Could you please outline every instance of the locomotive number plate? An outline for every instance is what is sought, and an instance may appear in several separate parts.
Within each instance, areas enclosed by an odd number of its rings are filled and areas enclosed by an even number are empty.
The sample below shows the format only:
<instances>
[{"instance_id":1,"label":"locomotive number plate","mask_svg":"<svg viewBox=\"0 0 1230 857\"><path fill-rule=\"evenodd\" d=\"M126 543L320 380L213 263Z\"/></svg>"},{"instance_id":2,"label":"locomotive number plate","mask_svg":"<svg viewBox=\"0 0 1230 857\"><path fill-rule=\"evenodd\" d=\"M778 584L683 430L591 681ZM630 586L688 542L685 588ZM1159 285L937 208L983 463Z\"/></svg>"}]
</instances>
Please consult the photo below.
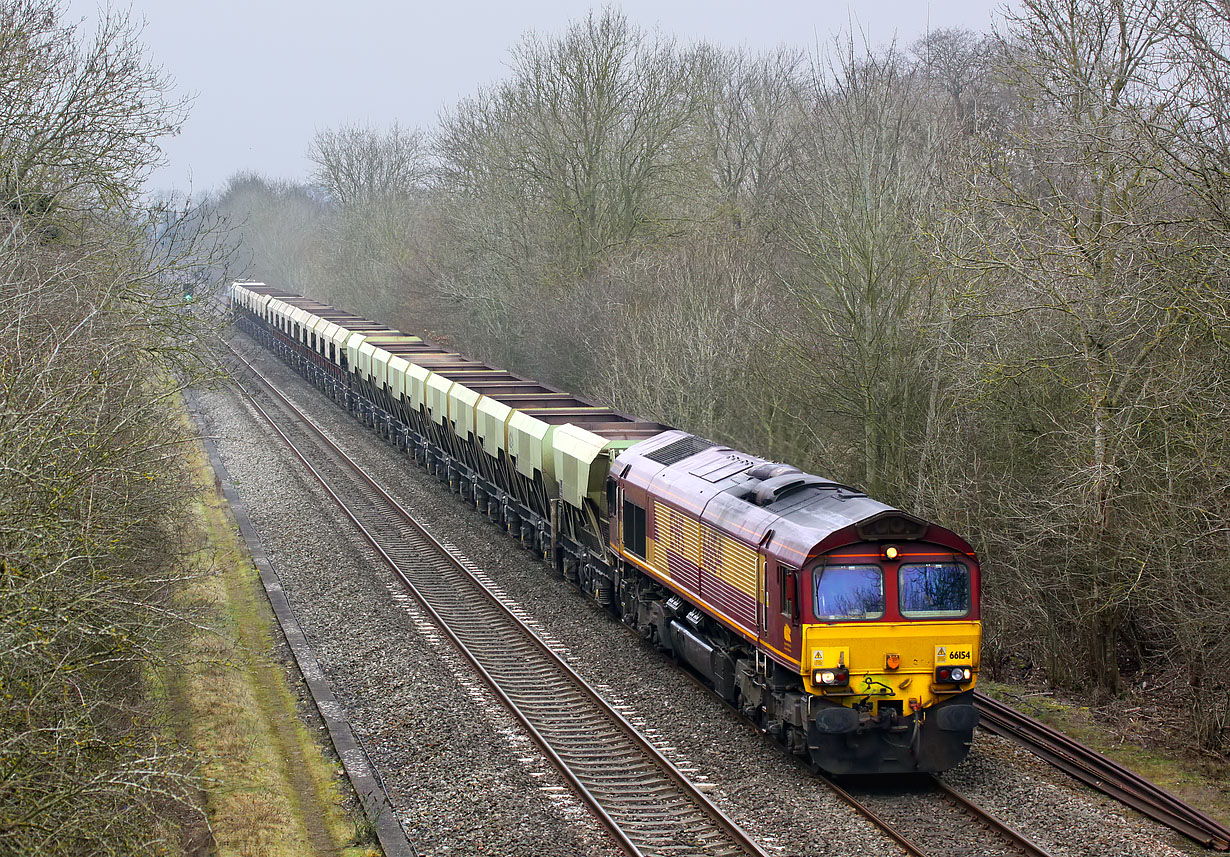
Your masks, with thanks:
<instances>
[{"instance_id":1,"label":"locomotive number plate","mask_svg":"<svg viewBox=\"0 0 1230 857\"><path fill-rule=\"evenodd\" d=\"M936 664L963 664L972 662L973 653L971 649L967 647L957 647L941 645L936 647L935 654L935 660Z\"/></svg>"}]
</instances>

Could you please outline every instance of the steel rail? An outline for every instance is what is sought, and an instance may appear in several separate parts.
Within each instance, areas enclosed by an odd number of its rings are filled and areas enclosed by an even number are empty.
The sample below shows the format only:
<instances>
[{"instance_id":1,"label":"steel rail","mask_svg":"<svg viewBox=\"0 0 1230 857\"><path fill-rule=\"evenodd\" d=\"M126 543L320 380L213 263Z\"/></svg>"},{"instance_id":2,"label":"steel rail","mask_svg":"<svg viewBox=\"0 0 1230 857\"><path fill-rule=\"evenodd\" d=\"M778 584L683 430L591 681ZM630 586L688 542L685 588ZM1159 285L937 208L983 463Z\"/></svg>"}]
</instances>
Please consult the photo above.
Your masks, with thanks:
<instances>
[{"instance_id":1,"label":"steel rail","mask_svg":"<svg viewBox=\"0 0 1230 857\"><path fill-rule=\"evenodd\" d=\"M673 854L700 848L706 854L746 854L767 857L766 853L565 662L456 558L247 360L232 348L236 356L324 450L365 487L366 501L382 504L378 514L387 522L408 525L416 538L411 555L428 551L454 571L456 579L467 581L471 592L499 611L500 620L522 638L513 645L505 632L492 633L488 617L458 631L444 614L464 601L464 612L474 618L474 598L462 598L438 611L439 599L424 591L422 574L417 585L404 550L387 545L352 507L247 390L240 390L304 465L488 685L627 853L634 855ZM515 650L515 659L538 670L532 675L518 678L498 675L500 664L492 670L492 643L506 656ZM548 687L542 664L529 664L527 647L536 651L556 678L556 686ZM556 711L533 710L533 700L551 704ZM714 829L701 831L696 826L707 821ZM577 705L577 692L591 710ZM571 697L560 681L575 691ZM659 783L647 781L656 773Z\"/></svg>"},{"instance_id":2,"label":"steel rail","mask_svg":"<svg viewBox=\"0 0 1230 857\"><path fill-rule=\"evenodd\" d=\"M832 779L823 773L816 772L816 776L840 799L878 827L883 833L903 848L909 857L930 857L929 853L898 830L896 825L885 819Z\"/></svg>"},{"instance_id":3,"label":"steel rail","mask_svg":"<svg viewBox=\"0 0 1230 857\"><path fill-rule=\"evenodd\" d=\"M1028 839L1014 828L987 811L934 775L927 775L925 779L911 781L917 784L924 784L928 792L915 794L898 794L891 790L880 796L881 802L902 802L926 795L938 797L959 812L971 818L984 829L1003 840L1012 853L1024 857L1053 857L1050 853ZM839 784L833 779L821 773L817 776L841 799L875 824L888 836L905 850L910 857L931 857L933 852L917 841L916 835L906 831L905 827L880 813L859 795ZM927 834L934 835L936 831L928 827Z\"/></svg>"},{"instance_id":4,"label":"steel rail","mask_svg":"<svg viewBox=\"0 0 1230 857\"><path fill-rule=\"evenodd\" d=\"M931 775L931 785L946 798L977 819L981 823L992 828L999 835L1021 850L1023 857L1050 857L1049 853L1038 846L1010 825L996 817L961 793L957 791L936 775Z\"/></svg>"},{"instance_id":5,"label":"steel rail","mask_svg":"<svg viewBox=\"0 0 1230 857\"><path fill-rule=\"evenodd\" d=\"M980 725L988 731L1017 742L1049 763L1088 785L1211 850L1230 851L1230 829L1146 779L1066 735L978 691L974 696L980 715Z\"/></svg>"},{"instance_id":6,"label":"steel rail","mask_svg":"<svg viewBox=\"0 0 1230 857\"><path fill-rule=\"evenodd\" d=\"M1010 843L1020 848L1023 857L1051 857L1051 855L1031 841L1013 827L995 817L964 795L958 792L933 773L929 781L936 791L987 826L991 827ZM814 775L841 800L877 827L889 838L900 846L909 857L931 857L925 848L912 840L895 825L862 801L834 779L813 765L809 765ZM683 673L696 687L716 700L725 704L725 699L690 670L684 668ZM736 719L753 732L762 736L766 733L752 720L740 712L734 712Z\"/></svg>"}]
</instances>

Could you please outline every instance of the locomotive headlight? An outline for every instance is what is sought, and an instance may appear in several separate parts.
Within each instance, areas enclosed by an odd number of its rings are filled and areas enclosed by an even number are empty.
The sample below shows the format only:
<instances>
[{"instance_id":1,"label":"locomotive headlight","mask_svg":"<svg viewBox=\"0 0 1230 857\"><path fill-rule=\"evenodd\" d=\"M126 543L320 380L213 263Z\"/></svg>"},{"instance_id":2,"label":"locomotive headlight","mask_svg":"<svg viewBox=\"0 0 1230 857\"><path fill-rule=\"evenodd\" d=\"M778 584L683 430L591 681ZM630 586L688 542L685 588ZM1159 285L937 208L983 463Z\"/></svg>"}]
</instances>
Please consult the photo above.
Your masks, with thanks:
<instances>
[{"instance_id":1,"label":"locomotive headlight","mask_svg":"<svg viewBox=\"0 0 1230 857\"><path fill-rule=\"evenodd\" d=\"M959 667L951 669L951 679L956 682L964 681L965 677L965 671Z\"/></svg>"},{"instance_id":2,"label":"locomotive headlight","mask_svg":"<svg viewBox=\"0 0 1230 857\"><path fill-rule=\"evenodd\" d=\"M884 548L883 555L885 559L890 561L898 559L899 554L899 549L894 546L888 546Z\"/></svg>"},{"instance_id":3,"label":"locomotive headlight","mask_svg":"<svg viewBox=\"0 0 1230 857\"><path fill-rule=\"evenodd\" d=\"M815 670L813 673L813 683L819 685L832 687L846 685L849 681L849 670L845 668L839 668L831 670Z\"/></svg>"}]
</instances>

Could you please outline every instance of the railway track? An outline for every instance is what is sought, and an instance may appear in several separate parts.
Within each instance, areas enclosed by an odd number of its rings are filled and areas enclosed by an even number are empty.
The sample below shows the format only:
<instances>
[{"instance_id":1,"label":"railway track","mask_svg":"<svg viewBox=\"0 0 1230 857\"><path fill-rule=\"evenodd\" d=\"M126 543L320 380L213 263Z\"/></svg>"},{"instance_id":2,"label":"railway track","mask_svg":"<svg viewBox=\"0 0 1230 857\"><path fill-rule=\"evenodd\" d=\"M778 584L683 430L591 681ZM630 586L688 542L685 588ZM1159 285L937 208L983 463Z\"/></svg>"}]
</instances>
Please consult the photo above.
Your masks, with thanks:
<instances>
[{"instance_id":1,"label":"railway track","mask_svg":"<svg viewBox=\"0 0 1230 857\"><path fill-rule=\"evenodd\" d=\"M553 651L520 619L482 585L460 560L422 528L415 519L249 362L234 351L287 418L279 419L239 385L249 402L307 468L516 719L626 852L632 855L768 855Z\"/></svg>"},{"instance_id":2,"label":"railway track","mask_svg":"<svg viewBox=\"0 0 1230 857\"><path fill-rule=\"evenodd\" d=\"M1006 857L1051 857L1050 853L949 785L939 777L931 774L920 774L912 779L899 777L884 781L872 777L850 778L857 785L843 784L812 767L812 774L841 800L861 815L902 848L908 857L966 857L972 853L1002 855ZM944 831L952 831L957 824L961 833L972 828L984 832L979 838L980 851L972 852L962 847L962 842ZM922 816L902 798L916 805L940 802L944 804L946 818L941 821L936 815ZM683 673L699 688L721 704L726 704L722 697L690 670L682 666ZM764 735L763 730L751 719L737 712L736 718L751 731ZM992 848L987 842L987 834L995 844ZM916 817L908 817L911 809Z\"/></svg>"},{"instance_id":3,"label":"railway track","mask_svg":"<svg viewBox=\"0 0 1230 857\"><path fill-rule=\"evenodd\" d=\"M1002 855L1006 857L1050 857L1049 853L948 785L938 777L926 774L885 783L864 778L843 785L821 775L821 779L842 799L882 829L912 857L963 857L972 853ZM970 851L971 838L977 842L976 851Z\"/></svg>"},{"instance_id":4,"label":"railway track","mask_svg":"<svg viewBox=\"0 0 1230 857\"><path fill-rule=\"evenodd\" d=\"M1077 779L1209 849L1225 852L1230 850L1230 829L1145 779L1066 735L982 693L976 693L976 701L982 727L993 733L1017 742L1048 762Z\"/></svg>"},{"instance_id":5,"label":"railway track","mask_svg":"<svg viewBox=\"0 0 1230 857\"><path fill-rule=\"evenodd\" d=\"M1002 855L1006 857L1050 857L1050 853L946 783L938 776L920 773L911 783L905 778L894 778L886 784L869 777L853 778L857 783L866 784L876 782L878 787L847 786L813 768L813 775L843 801L901 847L908 857L965 857L971 853L949 832L957 825L962 834L971 827L989 835L996 846L988 846L985 835L978 837L981 848L977 853ZM932 805L937 801L944 803L946 819L941 820L936 814L918 815L917 804L927 804L929 798ZM720 703L726 704L722 697L685 667L684 672L693 683ZM752 720L741 714L735 716L751 731L763 734L763 730ZM902 797L909 799L915 806L904 803ZM914 819L907 814L911 809L914 813Z\"/></svg>"}]
</instances>

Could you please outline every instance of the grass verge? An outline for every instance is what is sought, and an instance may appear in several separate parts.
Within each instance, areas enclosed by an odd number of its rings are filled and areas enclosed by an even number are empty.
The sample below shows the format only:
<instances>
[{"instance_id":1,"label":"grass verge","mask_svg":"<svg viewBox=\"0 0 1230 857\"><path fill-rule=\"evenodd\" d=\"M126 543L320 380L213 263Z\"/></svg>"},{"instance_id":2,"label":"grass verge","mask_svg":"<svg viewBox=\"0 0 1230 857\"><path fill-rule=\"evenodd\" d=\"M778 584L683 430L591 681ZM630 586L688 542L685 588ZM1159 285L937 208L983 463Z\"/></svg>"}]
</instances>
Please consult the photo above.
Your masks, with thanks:
<instances>
[{"instance_id":1,"label":"grass verge","mask_svg":"<svg viewBox=\"0 0 1230 857\"><path fill-rule=\"evenodd\" d=\"M210 628L201 628L186 640L183 667L166 677L167 699L179 736L203 761L201 771L207 784L204 798L213 844L185 844L188 855L217 853L218 857L375 857L381 853L360 810L346 811L348 784L324 742L304 725L285 671L274 653L275 621L257 572L237 534L225 500L215 490L214 473L202 451L196 451L193 465L202 489L195 513L193 538L195 575L180 597L211 618Z\"/></svg>"}]
</instances>

